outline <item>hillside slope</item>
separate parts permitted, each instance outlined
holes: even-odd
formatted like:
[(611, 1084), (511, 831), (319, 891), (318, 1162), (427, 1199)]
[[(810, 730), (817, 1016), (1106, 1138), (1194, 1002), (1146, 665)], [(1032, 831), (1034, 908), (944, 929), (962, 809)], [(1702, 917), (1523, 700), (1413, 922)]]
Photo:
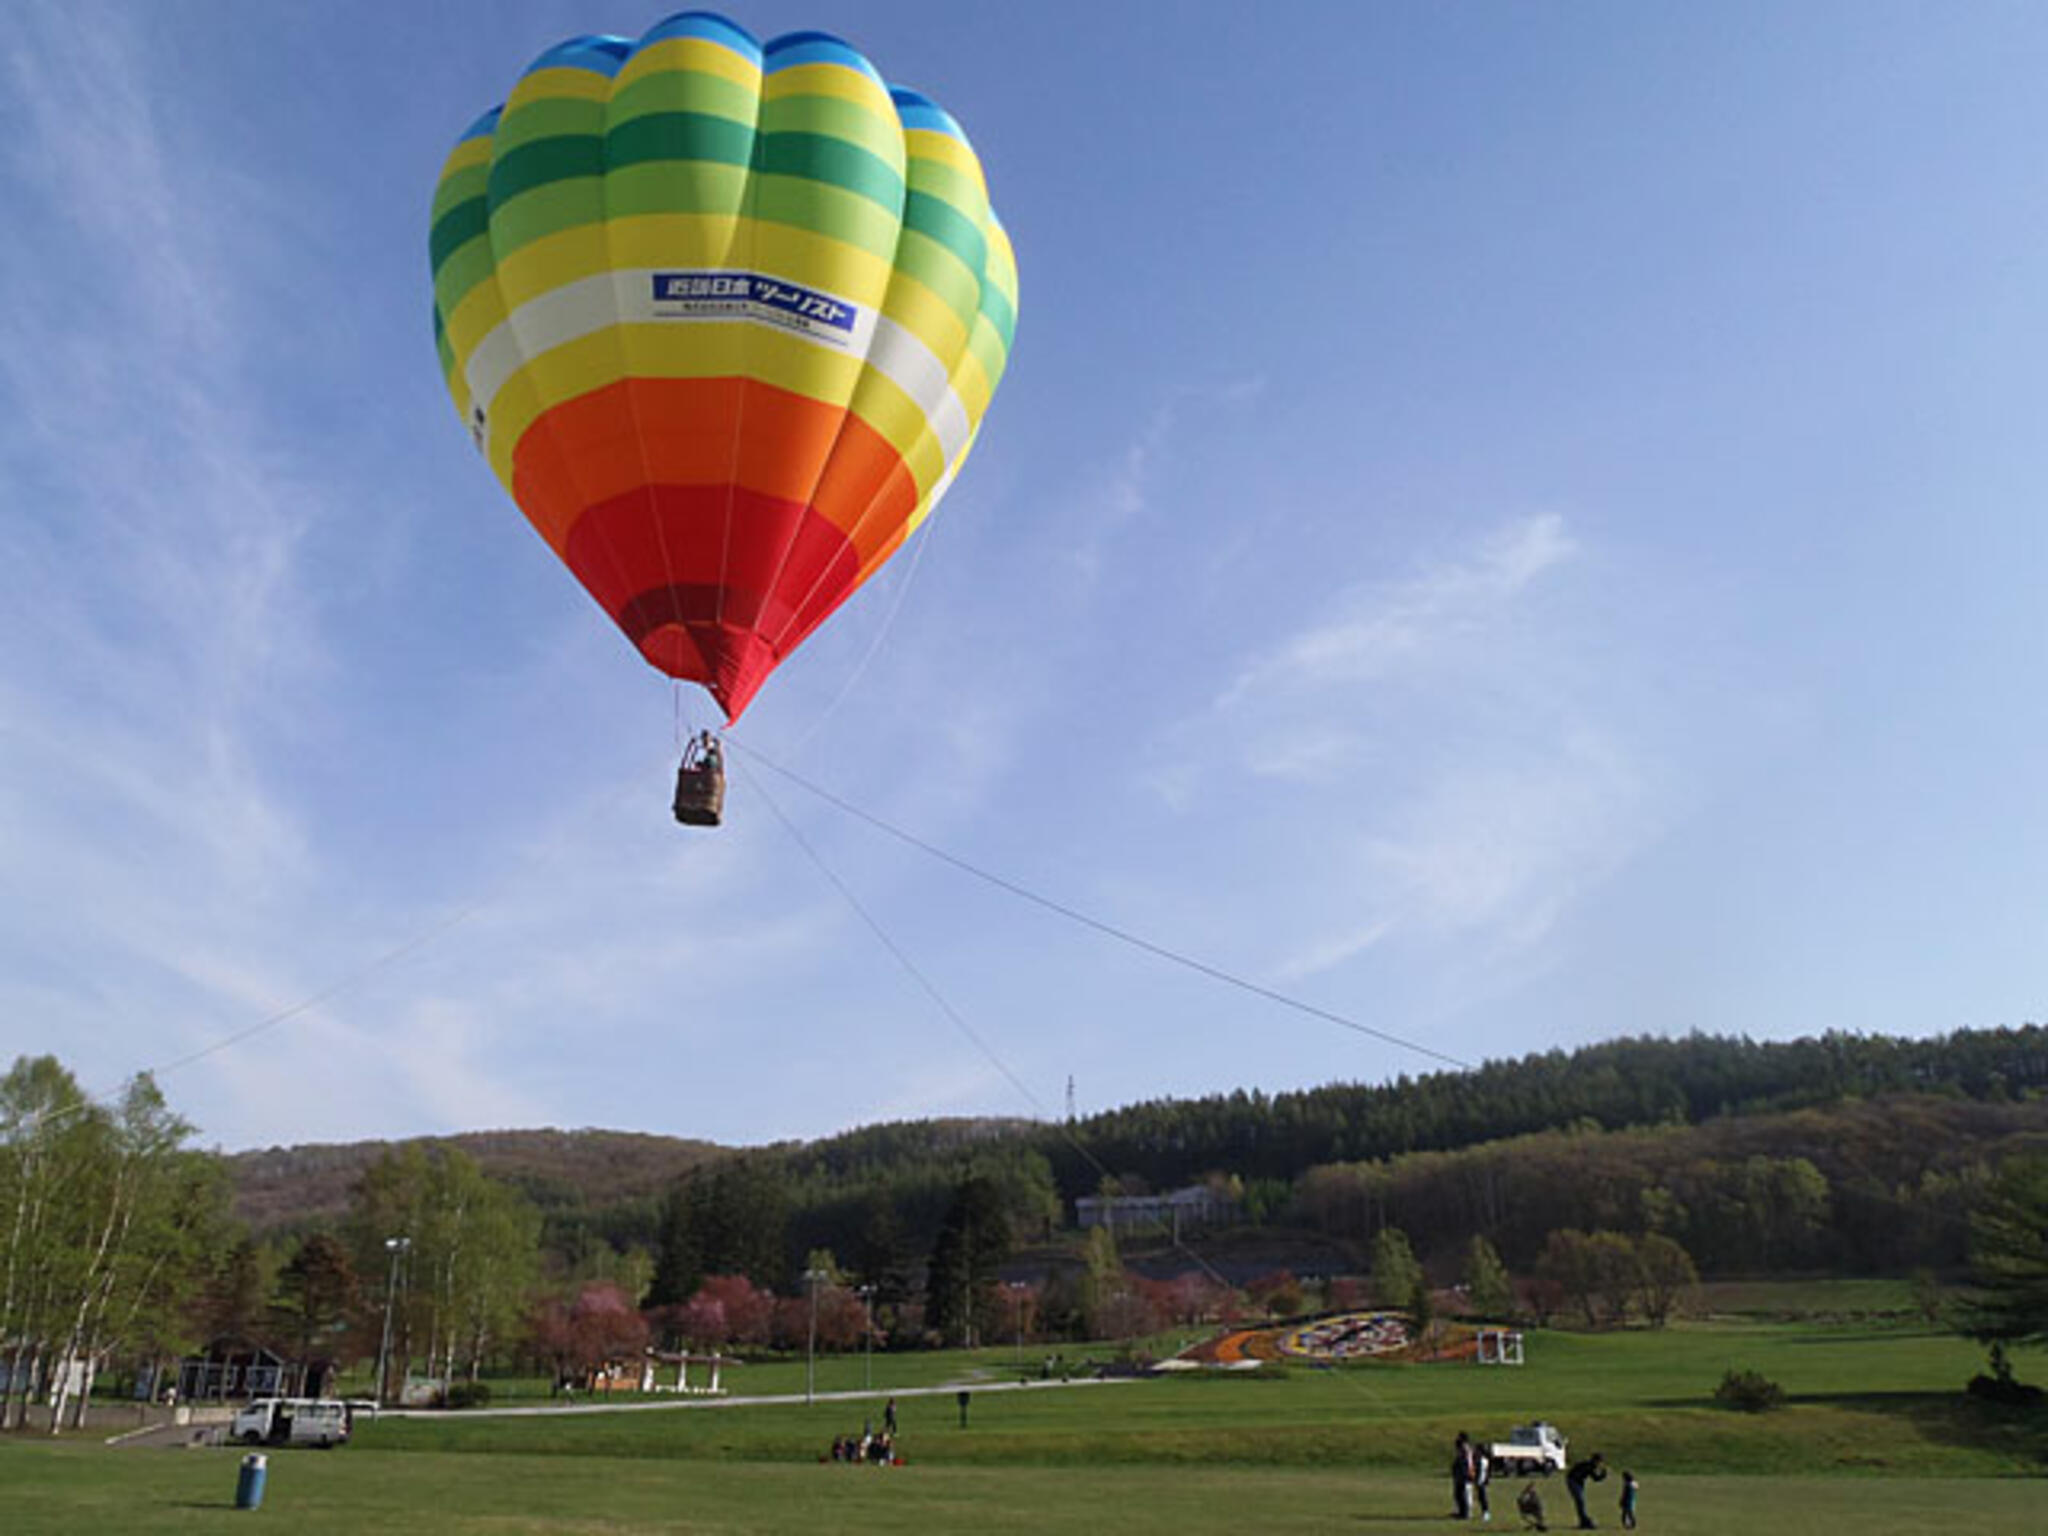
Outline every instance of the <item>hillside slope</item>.
[[(521, 1188), (542, 1210), (599, 1207), (658, 1196), (685, 1170), (728, 1150), (710, 1142), (632, 1132), (541, 1129), (468, 1133), (442, 1138), (414, 1138), (459, 1148), (491, 1175)], [(227, 1155), (226, 1162), (235, 1192), (235, 1212), (258, 1235), (338, 1222), (347, 1208), (351, 1189), (365, 1169), (405, 1142), (368, 1141), (279, 1147)]]

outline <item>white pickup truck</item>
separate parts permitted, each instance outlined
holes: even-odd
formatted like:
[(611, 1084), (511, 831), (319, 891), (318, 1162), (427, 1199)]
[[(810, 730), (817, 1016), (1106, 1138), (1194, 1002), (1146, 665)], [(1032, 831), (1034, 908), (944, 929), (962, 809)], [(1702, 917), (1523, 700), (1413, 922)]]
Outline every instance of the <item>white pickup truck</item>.
[(1531, 1424), (1514, 1427), (1506, 1441), (1493, 1443), (1485, 1447), (1485, 1453), (1490, 1463), (1492, 1476), (1547, 1475), (1552, 1472), (1564, 1470), (1567, 1465), (1566, 1438), (1552, 1425), (1542, 1420)]

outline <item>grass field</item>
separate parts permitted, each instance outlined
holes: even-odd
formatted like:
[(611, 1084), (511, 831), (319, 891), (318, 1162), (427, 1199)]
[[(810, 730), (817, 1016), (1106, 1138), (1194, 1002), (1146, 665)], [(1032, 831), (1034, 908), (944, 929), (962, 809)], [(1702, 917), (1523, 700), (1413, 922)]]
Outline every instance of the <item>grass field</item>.
[[(806, 1532), (901, 1536), (909, 1532), (1005, 1536), (1010, 1533), (1106, 1529), (1137, 1536), (1200, 1533), (1417, 1532), (1442, 1530), (1450, 1501), (1444, 1481), (1415, 1474), (1232, 1467), (1019, 1468), (919, 1467), (880, 1471), (811, 1465), (679, 1463), (631, 1459), (402, 1454), (364, 1450), (273, 1456), (264, 1508), (254, 1515), (231, 1510), (238, 1457), (232, 1452), (108, 1452), (81, 1445), (0, 1446), (8, 1530), (26, 1536), (68, 1536), (82, 1531), (199, 1532), (264, 1525), (294, 1533), (435, 1532), (455, 1536), (524, 1536), (528, 1533), (628, 1536), (659, 1532), (743, 1536)], [(1929, 1536), (1965, 1530), (1976, 1536), (2017, 1536), (2042, 1530), (2044, 1484), (2034, 1480), (1664, 1476), (1645, 1475), (1643, 1529), (1679, 1533), (1858, 1531), (1859, 1536)], [(1562, 1488), (1548, 1494), (1553, 1530), (1569, 1523)], [(1610, 1482), (1595, 1509), (1604, 1529), (1615, 1526)], [(1515, 1525), (1503, 1509), (1493, 1526)]]
[[(1105, 1524), (1122, 1533), (1441, 1529), (1450, 1504), (1442, 1467), (1457, 1429), (1491, 1437), (1532, 1416), (1559, 1422), (1580, 1453), (1597, 1447), (1644, 1479), (1644, 1529), (1802, 1531), (2019, 1533), (2048, 1530), (2048, 1413), (1991, 1410), (1958, 1392), (1982, 1358), (1967, 1342), (1888, 1324), (1731, 1322), (1610, 1335), (1532, 1334), (1525, 1368), (1387, 1365), (991, 1391), (1019, 1374), (1011, 1351), (875, 1358), (876, 1392), (898, 1391), (905, 1468), (867, 1469), (818, 1464), (829, 1439), (880, 1415), (881, 1397), (518, 1417), (452, 1416), (363, 1424), (349, 1449), (273, 1453), (266, 1509), (255, 1518), (231, 1510), (238, 1450), (109, 1449), (93, 1441), (0, 1440), (0, 1485), (7, 1532), (198, 1532), (257, 1519), (294, 1532), (426, 1531), (514, 1536), (527, 1532), (972, 1532), (979, 1536)], [(1755, 1368), (1783, 1384), (1791, 1400), (1777, 1413), (1744, 1416), (1713, 1405), (1710, 1391), (1728, 1366)], [(801, 1364), (741, 1372), (744, 1391), (802, 1392)], [(821, 1364), (820, 1394), (860, 1387), (860, 1361)], [(963, 1379), (977, 1388), (963, 1429), (951, 1394), (911, 1395), (915, 1389)], [(1547, 1486), (1554, 1530), (1570, 1509), (1560, 1481)], [(1617, 1480), (1602, 1487), (1596, 1513), (1612, 1528)], [(2048, 1376), (2039, 1352), (2016, 1358), (2022, 1377)], [(1504, 1507), (1493, 1526), (1517, 1526)]]

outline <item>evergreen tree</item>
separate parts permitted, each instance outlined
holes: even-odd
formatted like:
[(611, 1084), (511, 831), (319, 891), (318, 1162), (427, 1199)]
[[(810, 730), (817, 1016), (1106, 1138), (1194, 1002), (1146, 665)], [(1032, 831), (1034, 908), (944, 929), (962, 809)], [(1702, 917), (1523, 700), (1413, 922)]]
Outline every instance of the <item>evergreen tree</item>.
[(2048, 1342), (2048, 1154), (2022, 1154), (2007, 1159), (1971, 1224), (1971, 1275), (1974, 1291), (1961, 1309), (1968, 1331), (1974, 1338), (1997, 1343)]
[(1010, 1223), (999, 1185), (986, 1175), (973, 1174), (960, 1182), (932, 1253), (927, 1289), (926, 1323), (943, 1337), (971, 1344), (976, 1333), (1000, 1329), (1000, 1308), (996, 1294), (999, 1268), (1011, 1251)]
[(340, 1357), (344, 1352), (338, 1336), (362, 1303), (354, 1269), (345, 1245), (330, 1232), (314, 1232), (303, 1239), (290, 1260), (280, 1269), (271, 1312), (281, 1335), (301, 1363), (316, 1357), (316, 1345)]
[(673, 1186), (663, 1208), (655, 1256), (655, 1269), (646, 1300), (649, 1305), (674, 1305), (689, 1301), (708, 1275), (744, 1275), (767, 1289), (779, 1288), (789, 1277), (789, 1196), (780, 1160), (763, 1155), (733, 1157), (692, 1171)]

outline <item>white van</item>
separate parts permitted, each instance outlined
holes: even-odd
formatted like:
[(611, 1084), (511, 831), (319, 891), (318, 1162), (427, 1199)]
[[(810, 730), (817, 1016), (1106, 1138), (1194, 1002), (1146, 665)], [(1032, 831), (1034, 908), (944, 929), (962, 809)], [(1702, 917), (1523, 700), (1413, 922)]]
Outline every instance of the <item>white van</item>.
[(237, 1413), (228, 1432), (232, 1440), (251, 1445), (331, 1447), (348, 1441), (351, 1425), (350, 1405), (338, 1400), (274, 1398), (257, 1398)]

